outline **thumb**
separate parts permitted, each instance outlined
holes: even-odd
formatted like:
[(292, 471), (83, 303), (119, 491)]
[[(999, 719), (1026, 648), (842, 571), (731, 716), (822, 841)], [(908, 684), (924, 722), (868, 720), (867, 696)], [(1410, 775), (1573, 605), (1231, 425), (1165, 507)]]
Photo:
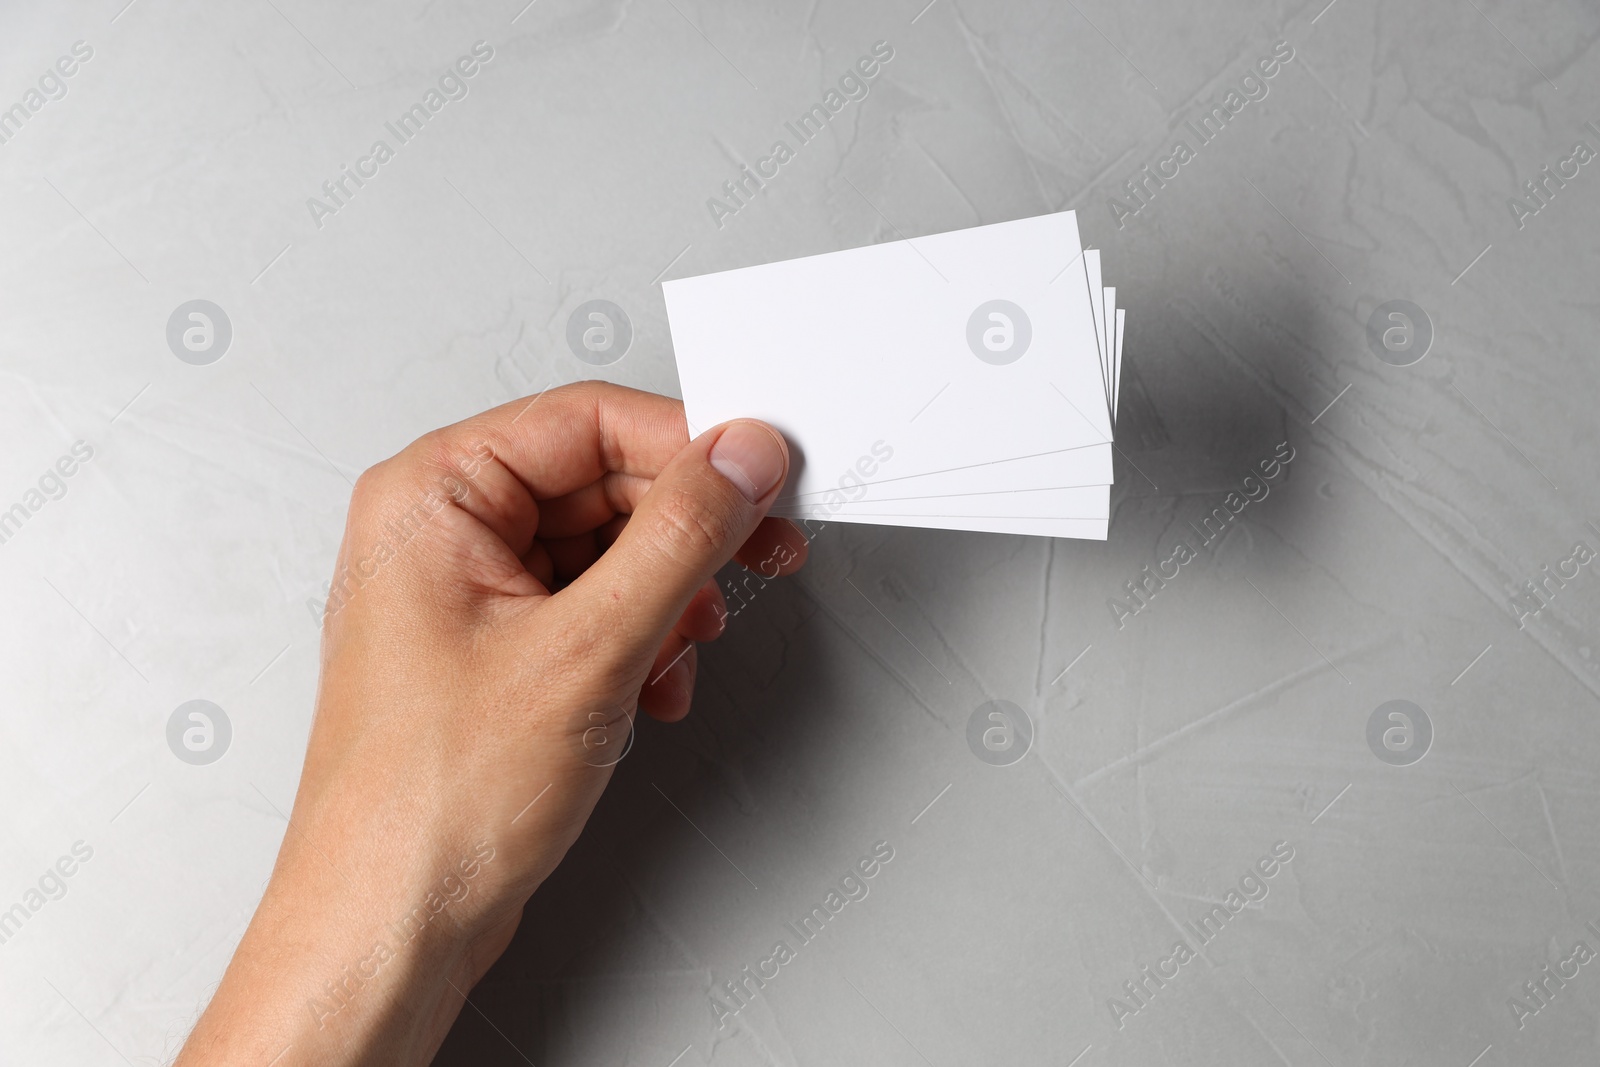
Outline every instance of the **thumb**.
[(580, 614), (579, 626), (599, 626), (609, 666), (647, 669), (661, 643), (696, 593), (751, 535), (772, 504), (788, 472), (789, 454), (782, 436), (763, 422), (739, 419), (708, 431), (685, 446), (658, 475), (612, 547), (557, 597)]

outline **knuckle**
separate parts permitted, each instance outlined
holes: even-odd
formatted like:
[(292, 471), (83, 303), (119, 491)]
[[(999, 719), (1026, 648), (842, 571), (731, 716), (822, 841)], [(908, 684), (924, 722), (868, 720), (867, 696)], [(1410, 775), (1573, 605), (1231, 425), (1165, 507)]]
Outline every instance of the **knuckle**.
[(546, 390), (542, 393), (543, 403), (563, 406), (574, 412), (595, 410), (619, 388), (607, 382), (594, 380), (583, 380), (562, 385)]
[(467, 497), (463, 480), (456, 477), (452, 458), (460, 452), (459, 445), (439, 430), (418, 439), (399, 453), (368, 468), (359, 475), (352, 490), (348, 512), (350, 529), (365, 531), (369, 539), (382, 536), (387, 523), (411, 531), (421, 531), (431, 526), (428, 521), (452, 501), (459, 503)]
[(399, 453), (369, 469), (357, 482), (368, 481), (368, 499), (399, 497), (409, 501), (419, 497), (434, 497), (445, 494), (459, 500), (463, 494), (463, 483), (471, 480), (489, 463), (497, 458), (493, 443), (483, 435), (448, 427), (430, 432), (418, 438)]
[(674, 489), (660, 503), (657, 513), (657, 526), (663, 542), (674, 552), (689, 558), (698, 558), (715, 552), (728, 543), (734, 532), (734, 521), (725, 508), (681, 489)]
[(582, 380), (557, 386), (548, 391), (551, 396), (564, 399), (568, 398), (580, 401), (589, 401), (599, 395), (603, 395), (610, 383), (596, 380)]
[(392, 460), (386, 460), (364, 470), (356, 479), (351, 495), (350, 512), (355, 515), (365, 515), (373, 512), (386, 497), (392, 480)]
[(466, 467), (468, 456), (475, 454), (475, 446), (470, 443), (474, 439), (468, 432), (451, 427), (444, 430), (436, 430), (422, 436), (396, 457), (396, 461), (403, 463), (409, 482), (434, 484)]

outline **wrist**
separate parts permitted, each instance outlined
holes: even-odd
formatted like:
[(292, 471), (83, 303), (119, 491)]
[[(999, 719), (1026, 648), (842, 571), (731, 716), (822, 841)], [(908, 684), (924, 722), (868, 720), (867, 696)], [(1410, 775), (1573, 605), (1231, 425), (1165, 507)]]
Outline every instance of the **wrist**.
[[(297, 819), (264, 896), (223, 980), (177, 1065), (243, 1063), (289, 1067), (299, 1064), (335, 1065), (427, 1063), (459, 1011), (466, 994), (488, 964), (472, 947), (503, 924), (490, 914), (493, 847), (468, 847), (456, 862), (429, 862), (402, 873), (364, 848), (366, 862), (357, 863), (351, 852), (320, 848), (299, 831)], [(328, 853), (346, 857), (337, 867)]]
[(461, 955), (454, 939), (431, 928), (408, 940), (398, 937), (381, 912), (352, 904), (347, 895), (318, 894), (308, 897), (274, 877), (223, 979), (176, 1067), (246, 1063), (290, 1067), (300, 1064), (339, 1065), (412, 1062), (406, 1053), (418, 1050), (418, 1029), (437, 1014)]

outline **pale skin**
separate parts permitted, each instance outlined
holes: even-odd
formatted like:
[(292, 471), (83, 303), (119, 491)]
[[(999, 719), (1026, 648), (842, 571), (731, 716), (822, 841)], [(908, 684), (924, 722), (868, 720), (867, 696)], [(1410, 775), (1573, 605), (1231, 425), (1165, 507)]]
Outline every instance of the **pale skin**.
[(637, 710), (671, 723), (688, 714), (697, 666), (696, 644), (720, 636), (727, 614), (713, 574), (730, 560), (788, 575), (805, 562), (806, 538), (790, 523), (765, 517), (789, 470), (782, 436), (761, 423), (739, 419), (690, 440), (678, 401), (600, 383), (581, 383), (515, 402), (429, 434), (360, 477), (353, 495), (324, 631), (316, 710), (288, 829), (260, 906), (174, 1067), (430, 1063), (473, 987), (511, 942), (524, 905), (574, 842), (612, 774), (608, 764)]

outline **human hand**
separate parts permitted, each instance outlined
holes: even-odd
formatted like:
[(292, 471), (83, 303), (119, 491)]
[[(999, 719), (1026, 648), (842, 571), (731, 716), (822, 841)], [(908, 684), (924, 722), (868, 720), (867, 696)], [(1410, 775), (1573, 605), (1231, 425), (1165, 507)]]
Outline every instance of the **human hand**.
[(432, 433), (362, 475), (354, 492), (325, 620), (318, 700), (298, 792), (272, 879), (222, 983), (177, 1064), (428, 1063), (471, 988), (510, 942), (524, 903), (572, 845), (608, 780), (637, 708), (668, 722), (687, 715), (696, 672), (695, 643), (717, 638), (727, 614), (713, 574), (731, 558), (788, 574), (803, 564), (807, 540), (791, 523), (764, 518), (788, 471), (788, 452), (780, 436), (759, 422), (736, 421), (689, 440), (678, 401), (601, 383), (582, 383), (513, 403)]

